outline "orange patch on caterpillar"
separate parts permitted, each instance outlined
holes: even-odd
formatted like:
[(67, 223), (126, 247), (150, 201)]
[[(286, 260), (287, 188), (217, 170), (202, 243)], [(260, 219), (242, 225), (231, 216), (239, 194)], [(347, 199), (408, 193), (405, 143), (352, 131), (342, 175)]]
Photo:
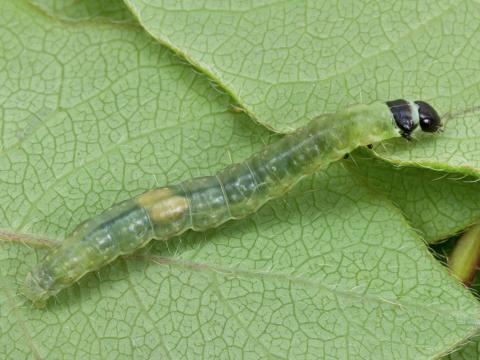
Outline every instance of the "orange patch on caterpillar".
[(137, 197), (137, 203), (141, 206), (146, 209), (151, 219), (155, 223), (167, 223), (175, 220), (182, 216), (189, 207), (188, 202), (184, 197), (178, 195), (174, 195), (170, 188), (162, 188), (160, 189), (156, 189), (145, 193)]
[(142, 207), (147, 208), (162, 200), (172, 196), (173, 195), (173, 191), (169, 188), (167, 187), (163, 187), (165, 188), (160, 188), (149, 191), (137, 196), (136, 200), (138, 204)]

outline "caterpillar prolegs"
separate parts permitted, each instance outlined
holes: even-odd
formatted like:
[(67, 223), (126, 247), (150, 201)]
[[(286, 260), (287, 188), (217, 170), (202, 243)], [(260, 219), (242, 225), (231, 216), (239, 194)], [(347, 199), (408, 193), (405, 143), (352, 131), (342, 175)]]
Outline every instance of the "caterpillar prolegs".
[(24, 286), (24, 294), (38, 306), (43, 306), (48, 298), (74, 283), (87, 273), (96, 270), (112, 261), (121, 255), (128, 254), (146, 245), (151, 239), (166, 240), (180, 234), (189, 229), (200, 231), (215, 227), (231, 219), (240, 219), (253, 213), (269, 200), (281, 196), (302, 178), (339, 159), (359, 146), (366, 145), (401, 136), (409, 140), (412, 133), (420, 124), (421, 131), (436, 132), (443, 126), (437, 113), (428, 103), (420, 101), (396, 100), (385, 103), (378, 102), (368, 105), (356, 105), (333, 114), (325, 114), (240, 163), (233, 164), (212, 176), (191, 179), (178, 184), (155, 189), (115, 205), (101, 214), (79, 225), (60, 246), (51, 251), (27, 276)]

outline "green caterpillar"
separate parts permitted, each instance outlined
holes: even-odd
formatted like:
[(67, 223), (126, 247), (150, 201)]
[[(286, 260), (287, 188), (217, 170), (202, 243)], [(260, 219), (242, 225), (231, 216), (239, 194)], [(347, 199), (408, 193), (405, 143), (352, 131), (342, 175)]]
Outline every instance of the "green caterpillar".
[(410, 140), (413, 131), (420, 125), (422, 132), (438, 132), (442, 126), (439, 115), (430, 105), (421, 101), (396, 100), (385, 103), (379, 102), (368, 105), (356, 105), (336, 113), (323, 115), (252, 156), (243, 162), (231, 165), (212, 176), (191, 179), (178, 184), (155, 189), (115, 205), (101, 214), (79, 225), (59, 247), (51, 251), (40, 264), (27, 275), (24, 286), (24, 294), (38, 306), (43, 306), (47, 299), (74, 283), (87, 273), (96, 270), (112, 261), (121, 255), (128, 254), (146, 245), (151, 239), (166, 240), (189, 230), (200, 231), (215, 227), (231, 219), (240, 219), (253, 213), (269, 200), (281, 196), (302, 178), (333, 162), (342, 158), (356, 148), (400, 136)]

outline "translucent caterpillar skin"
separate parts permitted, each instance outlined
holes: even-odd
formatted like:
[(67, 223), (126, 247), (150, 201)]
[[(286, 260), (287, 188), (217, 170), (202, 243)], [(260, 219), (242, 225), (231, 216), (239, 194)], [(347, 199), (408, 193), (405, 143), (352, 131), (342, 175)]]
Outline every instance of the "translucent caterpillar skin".
[(112, 261), (121, 255), (128, 254), (146, 245), (151, 239), (166, 240), (191, 229), (199, 231), (215, 227), (231, 219), (240, 219), (253, 213), (271, 199), (281, 196), (302, 178), (339, 159), (359, 146), (367, 145), (395, 137), (403, 136), (408, 139), (412, 131), (420, 124), (423, 131), (436, 132), (441, 126), (438, 114), (427, 103), (402, 100), (396, 100), (386, 103), (377, 102), (369, 105), (357, 105), (334, 114), (328, 114), (318, 117), (305, 126), (260, 151), (241, 163), (233, 164), (212, 176), (191, 179), (178, 184), (155, 189), (113, 206), (101, 214), (79, 225), (61, 245), (50, 252), (42, 262), (28, 274), (24, 286), (24, 293), (39, 307), (43, 306), (48, 298), (74, 283), (87, 273), (96, 270)]

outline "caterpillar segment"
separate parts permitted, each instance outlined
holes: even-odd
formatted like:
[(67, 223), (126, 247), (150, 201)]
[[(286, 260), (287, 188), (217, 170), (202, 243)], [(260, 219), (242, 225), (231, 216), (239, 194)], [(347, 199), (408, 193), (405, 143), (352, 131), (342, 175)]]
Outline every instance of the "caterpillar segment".
[(242, 218), (252, 214), (268, 201), (283, 195), (302, 178), (343, 157), (359, 146), (365, 146), (399, 136), (410, 139), (413, 131), (418, 127), (427, 132), (437, 132), (441, 127), (441, 121), (435, 110), (429, 104), (419, 101), (395, 100), (385, 103), (378, 102), (368, 105), (356, 105), (335, 113), (321, 116), (250, 157), (243, 162), (230, 165), (215, 175), (192, 179), (181, 183), (148, 191), (132, 199), (124, 201), (79, 225), (57, 248), (53, 250), (28, 274), (24, 284), (24, 293), (36, 306), (43, 307), (48, 299), (78, 280), (87, 273), (98, 269), (122, 255), (128, 254), (144, 246), (152, 239), (167, 240), (188, 230), (201, 231), (216, 227), (229, 220)]

